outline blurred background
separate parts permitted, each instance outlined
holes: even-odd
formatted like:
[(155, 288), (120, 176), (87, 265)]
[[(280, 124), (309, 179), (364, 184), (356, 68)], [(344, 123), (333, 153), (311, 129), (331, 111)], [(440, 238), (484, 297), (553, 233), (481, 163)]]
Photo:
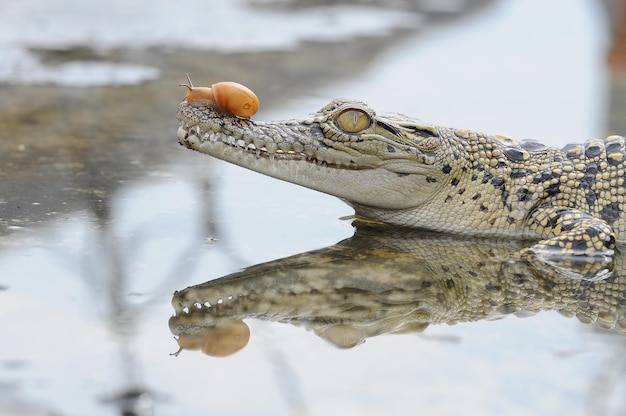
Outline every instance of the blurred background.
[(625, 345), (617, 335), (599, 335), (574, 321), (547, 314), (533, 318), (429, 328), (424, 336), (380, 337), (350, 351), (339, 351), (300, 328), (260, 322), (250, 323), (254, 338), (243, 352), (222, 360), (191, 352), (169, 357), (178, 347), (167, 327), (172, 292), (249, 265), (332, 244), (353, 234), (349, 224), (338, 219), (353, 211), (334, 198), (273, 180), (183, 149), (177, 144), (175, 110), (186, 91), (179, 86), (188, 72), (197, 87), (227, 80), (241, 82), (256, 92), (261, 102), (258, 120), (293, 118), (316, 110), (337, 96), (363, 100), (379, 111), (401, 112), (437, 124), (540, 140), (553, 146), (626, 132), (626, 6), (622, 0), (478, 0), (310, 1), (306, 0), (134, 1), (26, 0), (0, 3), (0, 284), (0, 415), (220, 414), (458, 414), (470, 410), (484, 414), (623, 414)]

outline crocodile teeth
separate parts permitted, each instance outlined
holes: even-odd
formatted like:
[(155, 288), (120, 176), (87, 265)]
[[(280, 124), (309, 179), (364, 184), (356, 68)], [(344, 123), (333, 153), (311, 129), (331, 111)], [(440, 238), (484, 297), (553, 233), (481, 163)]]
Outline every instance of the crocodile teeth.
[[(237, 138), (232, 135), (221, 132), (209, 131), (202, 133), (200, 126), (196, 125), (190, 126), (184, 123), (178, 129), (177, 134), (178, 138), (181, 143), (185, 142), (187, 146), (194, 146), (193, 142), (203, 142), (220, 143), (240, 149), (253, 155), (258, 159), (265, 157), (270, 159), (270, 161), (283, 160), (304, 161), (326, 167), (331, 166), (344, 165), (341, 161), (335, 161), (321, 160), (320, 155), (323, 159), (329, 156), (325, 154), (318, 154), (318, 150), (310, 145), (303, 145), (300, 143), (280, 142), (282, 143), (267, 142), (257, 137), (236, 134)], [(351, 164), (344, 164), (348, 168), (352, 168)]]

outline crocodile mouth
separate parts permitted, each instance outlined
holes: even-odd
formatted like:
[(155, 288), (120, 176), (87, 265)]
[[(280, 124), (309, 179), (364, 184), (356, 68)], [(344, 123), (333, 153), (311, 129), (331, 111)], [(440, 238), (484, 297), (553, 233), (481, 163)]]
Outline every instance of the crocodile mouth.
[(196, 300), (188, 301), (177, 292), (176, 292), (172, 300), (172, 305), (175, 311), (174, 316), (186, 316), (196, 314), (212, 314), (217, 316), (221, 312), (226, 313), (230, 310), (235, 308), (237, 304), (250, 297), (253, 297), (253, 294), (247, 294), (227, 295), (223, 296), (217, 295), (210, 295), (210, 299), (202, 301)]
[(195, 149), (202, 144), (217, 144), (223, 146), (227, 146), (233, 149), (252, 155), (258, 159), (268, 159), (271, 163), (277, 160), (286, 161), (301, 161), (317, 165), (323, 167), (341, 169), (352, 169), (354, 170), (369, 169), (365, 166), (358, 166), (354, 163), (345, 164), (326, 161), (314, 155), (301, 151), (279, 149), (277, 144), (272, 142), (255, 144), (253, 139), (246, 140), (243, 138), (238, 138), (220, 131), (202, 131), (201, 127), (197, 125), (190, 126), (187, 122), (181, 122), (177, 134), (180, 144), (191, 149)]

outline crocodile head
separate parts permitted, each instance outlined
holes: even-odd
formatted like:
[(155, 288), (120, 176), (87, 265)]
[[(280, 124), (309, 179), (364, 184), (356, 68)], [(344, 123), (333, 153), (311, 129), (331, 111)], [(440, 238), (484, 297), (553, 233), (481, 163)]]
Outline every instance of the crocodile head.
[(340, 198), (357, 209), (362, 206), (370, 215), (377, 210), (399, 210), (416, 207), (428, 200), (443, 183), (443, 163), (438, 160), (437, 151), (440, 146), (440, 133), (435, 127), (399, 114), (377, 114), (360, 101), (334, 100), (320, 110), (300, 119), (275, 122), (263, 122), (229, 116), (212, 107), (195, 107), (184, 101), (179, 105), (177, 115), (181, 123), (178, 133), (179, 142), (184, 146), (266, 175), (320, 191)]

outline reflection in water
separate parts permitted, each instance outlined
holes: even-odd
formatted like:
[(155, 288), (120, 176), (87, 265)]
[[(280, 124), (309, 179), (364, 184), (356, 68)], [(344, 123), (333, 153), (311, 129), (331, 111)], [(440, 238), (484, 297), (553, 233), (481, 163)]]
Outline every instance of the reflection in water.
[(217, 357), (228, 356), (240, 350), (246, 346), (249, 340), (250, 334), (249, 327), (241, 320), (231, 320), (223, 323), (202, 328), (202, 331), (195, 333), (183, 333), (176, 339), (180, 347), (178, 351), (172, 354), (176, 356), (184, 349), (191, 350), (201, 350), (204, 354)]
[[(176, 292), (172, 301), (176, 313), (170, 320), (170, 329), (177, 337), (181, 349), (205, 347), (211, 352), (219, 344), (218, 355), (234, 352), (245, 345), (233, 329), (242, 330), (242, 319), (251, 318), (303, 326), (320, 337), (341, 348), (351, 348), (377, 335), (423, 332), (430, 324), (467, 322), (498, 319), (510, 314), (529, 316), (541, 311), (554, 310), (567, 317), (575, 317), (581, 322), (626, 335), (626, 273), (623, 255), (616, 256), (613, 273), (605, 280), (573, 279), (516, 259), (520, 246), (516, 242), (487, 239), (469, 239), (408, 230), (364, 227), (359, 229), (354, 236), (333, 246), (253, 266), (233, 274)], [(579, 266), (585, 268), (591, 264), (580, 261)]]
[[(92, 231), (85, 240), (83, 249), (77, 263), (81, 265), (81, 274), (96, 303), (103, 307), (108, 330), (117, 345), (117, 356), (119, 363), (119, 386), (114, 392), (100, 395), (100, 402), (104, 405), (115, 408), (118, 414), (140, 416), (153, 414), (156, 403), (169, 401), (167, 395), (159, 391), (145, 378), (142, 358), (138, 353), (136, 345), (146, 314), (153, 313), (160, 303), (162, 296), (179, 276), (193, 273), (198, 264), (188, 260), (187, 254), (198, 250), (199, 244), (207, 234), (217, 239), (221, 234), (214, 217), (215, 209), (212, 205), (213, 201), (209, 196), (212, 192), (213, 184), (210, 177), (204, 173), (197, 182), (201, 217), (196, 220), (202, 226), (183, 243), (187, 244), (179, 256), (172, 258), (169, 267), (162, 267), (158, 276), (153, 276), (150, 286), (142, 285), (139, 291), (135, 287), (137, 260), (142, 257), (142, 251), (147, 245), (163, 238), (161, 227), (165, 226), (159, 216), (159, 227), (155, 227), (149, 218), (129, 223), (131, 228), (122, 233), (117, 222), (125, 223), (119, 211), (134, 211), (130, 206), (119, 207), (102, 204), (94, 205), (91, 210), (97, 214)], [(91, 186), (91, 176), (86, 176), (85, 187)], [(213, 351), (220, 346), (215, 344)], [(133, 207), (138, 211), (142, 207)], [(129, 212), (124, 214), (132, 216)]]

